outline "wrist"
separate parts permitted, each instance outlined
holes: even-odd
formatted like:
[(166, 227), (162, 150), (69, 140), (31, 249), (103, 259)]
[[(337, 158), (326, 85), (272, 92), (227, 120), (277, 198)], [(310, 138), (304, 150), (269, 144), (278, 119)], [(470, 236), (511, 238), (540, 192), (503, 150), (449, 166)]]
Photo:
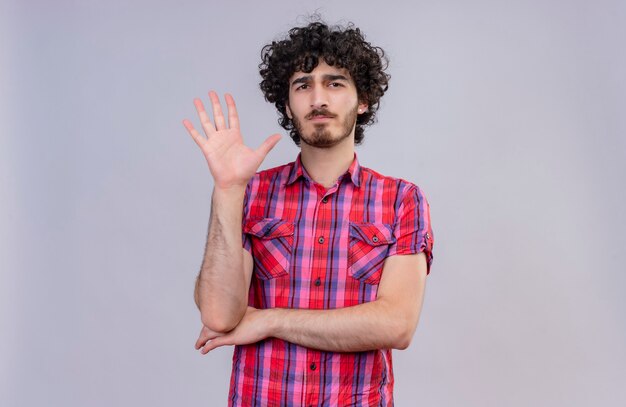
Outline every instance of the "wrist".
[(230, 209), (234, 207), (240, 207), (243, 203), (245, 195), (246, 186), (219, 187), (215, 185), (212, 194), (212, 202), (222, 207), (226, 207)]
[(223, 195), (243, 195), (245, 192), (247, 186), (247, 182), (246, 184), (234, 184), (227, 186), (222, 186), (215, 184), (213, 191), (214, 194)]
[(268, 337), (274, 337), (279, 338), (282, 330), (282, 322), (284, 318), (284, 310), (280, 308), (270, 308), (270, 309), (263, 310), (267, 312), (267, 323)]

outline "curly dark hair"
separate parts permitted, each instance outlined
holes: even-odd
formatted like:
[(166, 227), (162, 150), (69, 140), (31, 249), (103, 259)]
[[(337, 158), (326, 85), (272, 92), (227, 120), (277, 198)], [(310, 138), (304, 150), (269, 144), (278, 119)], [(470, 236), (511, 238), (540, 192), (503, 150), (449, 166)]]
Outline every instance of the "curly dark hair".
[(267, 101), (275, 104), (280, 116), (278, 122), (285, 129), (290, 131), (290, 135), (296, 144), (300, 146), (300, 137), (291, 119), (287, 116), (286, 107), (289, 96), (289, 78), (297, 71), (309, 73), (317, 66), (321, 57), (329, 65), (347, 69), (355, 83), (359, 102), (368, 104), (368, 111), (357, 116), (355, 135), (355, 144), (361, 144), (364, 137), (364, 126), (374, 123), (380, 99), (388, 88), (390, 76), (384, 72), (388, 65), (388, 59), (382, 48), (374, 46), (367, 42), (359, 29), (350, 23), (344, 28), (339, 26), (331, 27), (320, 21), (314, 21), (303, 27), (292, 28), (289, 32), (288, 38), (265, 45), (261, 52), (262, 62), (259, 66), (262, 79), (260, 86)]

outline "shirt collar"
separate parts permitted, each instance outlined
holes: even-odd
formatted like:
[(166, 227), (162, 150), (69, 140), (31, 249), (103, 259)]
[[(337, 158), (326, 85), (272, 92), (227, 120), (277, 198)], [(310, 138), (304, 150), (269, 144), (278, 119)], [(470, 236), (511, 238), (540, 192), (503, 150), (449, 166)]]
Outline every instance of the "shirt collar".
[[(306, 171), (306, 170), (302, 164), (301, 159), (301, 153), (299, 153), (295, 162), (290, 172), (286, 185), (290, 185), (300, 178), (300, 177), (304, 177), (305, 179), (312, 180)], [(361, 167), (358, 161), (357, 155), (355, 151), (353, 161), (350, 166), (346, 172), (346, 174), (350, 174), (350, 179), (356, 187), (360, 187)], [(342, 176), (340, 179), (344, 177)]]

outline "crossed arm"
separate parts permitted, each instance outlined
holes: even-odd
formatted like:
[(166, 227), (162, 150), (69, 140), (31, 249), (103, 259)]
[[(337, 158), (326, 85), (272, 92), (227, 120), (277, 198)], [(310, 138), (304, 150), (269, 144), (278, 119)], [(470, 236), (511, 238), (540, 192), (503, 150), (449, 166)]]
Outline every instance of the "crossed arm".
[[(375, 301), (344, 308), (328, 310), (311, 310), (278, 308), (268, 309), (257, 309), (248, 307), (243, 318), (235, 328), (228, 332), (215, 332), (204, 326), (196, 343), (196, 348), (204, 354), (220, 346), (249, 344), (271, 337), (275, 337), (304, 346), (321, 350), (339, 352), (355, 352), (387, 348), (405, 349), (409, 346), (418, 322), (424, 295), (426, 275), (426, 257), (424, 253), (406, 255), (397, 255), (389, 257), (385, 260), (377, 297)], [(244, 256), (251, 256), (244, 249)]]

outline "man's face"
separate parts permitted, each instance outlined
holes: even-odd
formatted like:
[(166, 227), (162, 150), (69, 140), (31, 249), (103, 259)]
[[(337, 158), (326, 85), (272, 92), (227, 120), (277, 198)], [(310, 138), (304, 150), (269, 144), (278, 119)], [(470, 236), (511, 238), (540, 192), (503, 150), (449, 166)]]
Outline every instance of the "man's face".
[(302, 142), (308, 145), (319, 148), (330, 148), (350, 137), (354, 138), (354, 132), (357, 115), (367, 110), (367, 104), (359, 103), (355, 85), (347, 70), (331, 66), (321, 60), (311, 73), (295, 72), (289, 80), (289, 98), (286, 108), (288, 116), (293, 122)]

